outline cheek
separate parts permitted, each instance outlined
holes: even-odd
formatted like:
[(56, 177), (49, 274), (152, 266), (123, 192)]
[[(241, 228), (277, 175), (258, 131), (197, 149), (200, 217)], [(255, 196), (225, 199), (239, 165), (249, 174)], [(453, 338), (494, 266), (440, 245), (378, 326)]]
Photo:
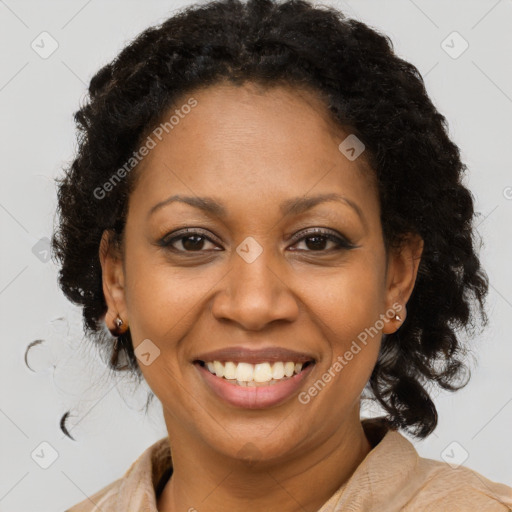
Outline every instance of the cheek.
[(345, 339), (348, 334), (357, 336), (359, 332), (374, 324), (382, 312), (385, 297), (380, 266), (378, 261), (371, 257), (367, 258), (358, 256), (345, 266), (334, 272), (331, 269), (329, 274), (324, 277), (317, 277), (308, 281), (308, 286), (304, 293), (309, 295), (314, 302), (316, 314), (320, 316), (331, 329), (333, 333), (343, 334)]
[(170, 266), (161, 264), (147, 266), (137, 263), (127, 270), (128, 279), (126, 284), (127, 296), (127, 306), (130, 313), (131, 322), (140, 336), (162, 341), (168, 346), (171, 340), (179, 338), (181, 333), (187, 329), (192, 321), (193, 306), (199, 304), (205, 292), (205, 280), (198, 277), (184, 277), (182, 273), (174, 271)]
[[(125, 261), (125, 293), (134, 350), (147, 338), (158, 348), (157, 357), (147, 366), (140, 360), (139, 366), (146, 382), (162, 403), (173, 405), (176, 410), (185, 405), (179, 401), (184, 392), (179, 383), (183, 378), (184, 367), (182, 363), (185, 358), (183, 351), (184, 345), (181, 341), (194, 327), (195, 322), (194, 311), (199, 307), (207, 289), (205, 275), (191, 269), (188, 273), (171, 265), (161, 257), (155, 258), (155, 251), (142, 248), (143, 243), (134, 243), (127, 251), (128, 256)], [(155, 350), (151, 344), (149, 350)]]
[(325, 375), (325, 380), (332, 380), (334, 384), (333, 389), (344, 388), (343, 394), (349, 389), (354, 392), (345, 396), (361, 391), (371, 374), (379, 353), (382, 327), (379, 322), (383, 309), (384, 290), (382, 286), (382, 278), (378, 262), (371, 259), (358, 258), (353, 260), (353, 264), (349, 265), (330, 275), (328, 279), (311, 280), (310, 283), (317, 282), (313, 289), (310, 285), (310, 298), (314, 300), (311, 308), (323, 333), (323, 338), (328, 341), (330, 354), (319, 369), (321, 376), (330, 371), (333, 376)]

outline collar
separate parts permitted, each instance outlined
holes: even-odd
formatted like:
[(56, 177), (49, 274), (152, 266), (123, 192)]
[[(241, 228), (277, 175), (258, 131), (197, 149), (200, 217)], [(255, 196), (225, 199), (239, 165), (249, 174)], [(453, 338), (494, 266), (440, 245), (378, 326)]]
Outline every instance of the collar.
[[(379, 488), (379, 500), (388, 498), (381, 489), (389, 489), (389, 499), (397, 487), (406, 484), (408, 476), (417, 463), (418, 455), (412, 444), (389, 424), (384, 417), (362, 419), (361, 423), (366, 435), (373, 448), (351, 476), (322, 507), (318, 512), (329, 512), (342, 509), (344, 504), (351, 506), (345, 510), (358, 510), (359, 508), (351, 508), (356, 504), (361, 508), (371, 506), (374, 492), (360, 493), (361, 486), (371, 491), (374, 486)], [(143, 510), (149, 512), (157, 512), (156, 501), (156, 491), (166, 473), (172, 471), (172, 461), (168, 436), (164, 437), (149, 447), (129, 468), (120, 482), (113, 511), (118, 512), (126, 512), (126, 510)], [(380, 462), (398, 458), (402, 463), (392, 471), (383, 471)]]

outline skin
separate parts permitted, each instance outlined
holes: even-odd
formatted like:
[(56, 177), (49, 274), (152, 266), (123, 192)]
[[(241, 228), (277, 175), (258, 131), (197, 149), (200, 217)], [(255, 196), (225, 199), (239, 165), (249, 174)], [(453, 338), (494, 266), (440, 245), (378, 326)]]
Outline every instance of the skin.
[[(159, 512), (185, 511), (193, 507), (202, 512), (245, 509), (249, 500), (252, 510), (279, 511), (318, 510), (350, 476), (372, 448), (360, 422), (360, 397), (378, 357), (382, 334), (396, 332), (405, 318), (405, 306), (412, 292), (423, 247), (421, 238), (411, 235), (401, 251), (395, 250), (386, 256), (380, 220), (378, 195), (362, 156), (351, 162), (337, 147), (348, 134), (327, 117), (325, 107), (316, 94), (283, 86), (266, 89), (247, 83), (240, 87), (223, 83), (193, 92), (198, 105), (174, 127), (137, 167), (138, 181), (130, 197), (123, 250), (117, 252), (105, 230), (100, 249), (104, 292), (108, 307), (105, 321), (110, 329), (117, 314), (128, 324), (135, 349), (147, 337), (160, 349), (160, 355), (148, 366), (140, 364), (144, 377), (162, 404), (175, 470), (158, 503)], [(191, 359), (201, 353), (234, 345), (258, 348), (273, 345), (313, 354), (317, 363), (299, 391), (307, 390), (347, 351), (360, 332), (373, 325), (395, 303), (401, 304), (401, 322), (392, 318), (308, 404), (301, 403), (296, 394), (278, 406), (255, 410), (236, 408), (222, 401), (205, 385)], [(341, 200), (324, 202), (301, 214), (283, 215), (277, 206), (284, 200), (334, 192), (348, 198), (360, 207), (363, 217)], [(221, 219), (184, 203), (172, 202), (147, 217), (150, 208), (173, 194), (214, 197), (226, 207), (227, 217)], [(310, 238), (290, 242), (285, 236), (323, 226), (357, 246), (336, 250), (336, 243), (325, 239), (323, 247)], [(178, 253), (157, 245), (160, 239), (185, 227), (202, 228), (206, 237), (195, 252), (187, 238), (173, 242)], [(251, 235), (264, 250), (251, 264), (240, 257), (235, 248)]]

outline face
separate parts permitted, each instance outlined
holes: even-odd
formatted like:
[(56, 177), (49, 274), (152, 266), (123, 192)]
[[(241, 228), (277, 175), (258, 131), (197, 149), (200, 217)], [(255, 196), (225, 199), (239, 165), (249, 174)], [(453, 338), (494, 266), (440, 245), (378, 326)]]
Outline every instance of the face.
[[(382, 334), (396, 331), (400, 325), (389, 312), (396, 303), (403, 323), (406, 302), (412, 292), (422, 247), (421, 240), (411, 238), (401, 252), (385, 253), (377, 191), (362, 157), (350, 161), (337, 147), (348, 136), (324, 114), (325, 106), (311, 93), (281, 86), (263, 90), (251, 83), (240, 87), (219, 84), (190, 94), (198, 103), (167, 132), (136, 169), (139, 179), (130, 197), (122, 255), (109, 248), (107, 232), (102, 241), (103, 286), (109, 309), (107, 319), (119, 315), (129, 326), (135, 350), (149, 353), (139, 365), (149, 386), (162, 403), (169, 433), (236, 458), (249, 439), (262, 460), (290, 456), (324, 442), (343, 425), (359, 423), (359, 400), (378, 357)], [(300, 355), (265, 353), (260, 362), (262, 375), (269, 369), (263, 363), (287, 362), (295, 357), (314, 361), (296, 376), (268, 386), (241, 387), (211, 373), (198, 362), (206, 353), (235, 347), (251, 351), (280, 348)], [(216, 355), (221, 362), (242, 360), (246, 352)], [(179, 195), (193, 198), (196, 205), (168, 198)], [(218, 206), (201, 209), (199, 198), (206, 198)], [(272, 385), (283, 390), (267, 392)]]

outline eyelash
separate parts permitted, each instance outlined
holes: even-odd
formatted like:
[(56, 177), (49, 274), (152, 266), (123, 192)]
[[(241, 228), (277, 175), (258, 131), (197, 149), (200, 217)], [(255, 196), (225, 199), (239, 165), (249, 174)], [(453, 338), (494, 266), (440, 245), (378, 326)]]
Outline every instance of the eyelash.
[[(301, 252), (328, 253), (332, 251), (348, 250), (357, 247), (345, 238), (334, 234), (330, 231), (320, 228), (316, 228), (306, 232), (301, 232), (291, 237), (291, 239), (295, 244), (309, 238), (319, 237), (324, 238), (336, 243), (337, 247), (333, 249), (315, 250), (298, 250)], [(171, 238), (167, 235), (158, 241), (158, 245), (173, 252), (194, 255), (201, 253), (204, 250), (193, 251), (179, 250), (171, 246), (174, 242), (188, 238), (197, 235), (206, 240), (215, 243), (201, 228), (189, 228), (180, 232)]]

